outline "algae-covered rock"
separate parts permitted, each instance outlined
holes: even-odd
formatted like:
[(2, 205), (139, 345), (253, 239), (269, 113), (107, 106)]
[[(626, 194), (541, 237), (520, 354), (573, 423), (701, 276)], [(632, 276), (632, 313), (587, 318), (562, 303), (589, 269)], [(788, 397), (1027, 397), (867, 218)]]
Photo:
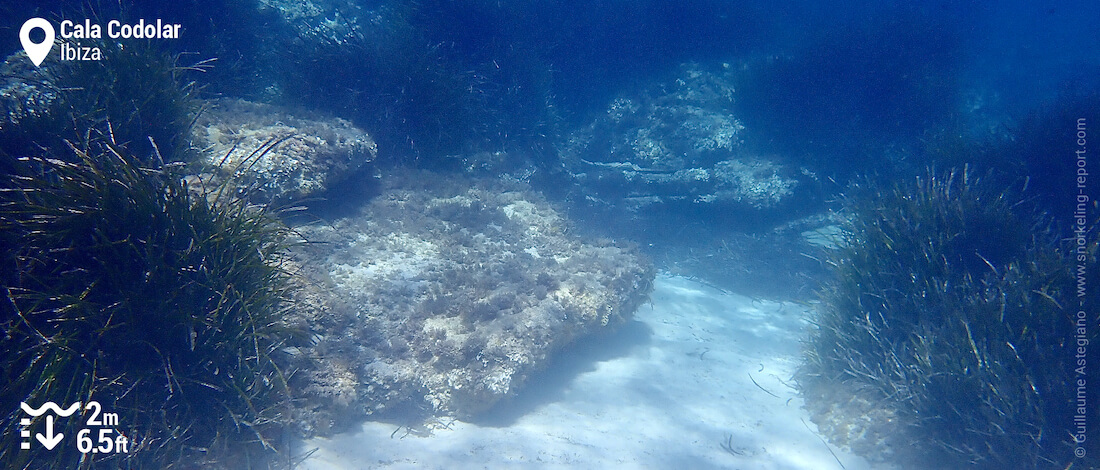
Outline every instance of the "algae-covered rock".
[(561, 152), (565, 174), (577, 185), (578, 197), (595, 206), (630, 211), (674, 207), (727, 207), (754, 212), (773, 210), (797, 195), (804, 173), (745, 149), (742, 140), (743, 124), (733, 113), (735, 91), (733, 72), (727, 68), (714, 73), (688, 64), (675, 80), (615, 98), (605, 112), (573, 134)]
[(543, 367), (552, 356), (583, 336), (594, 335), (624, 323), (647, 297), (655, 273), (647, 262), (633, 250), (602, 241), (586, 243), (571, 234), (568, 222), (541, 197), (524, 188), (496, 182), (447, 181), (438, 176), (423, 173), (401, 177), (387, 176), (387, 188), (357, 216), (299, 230), (311, 243), (302, 252), (306, 275), (323, 295), (328, 314), (314, 319), (319, 341), (305, 355), (318, 358), (312, 373), (302, 377), (301, 390), (322, 409), (350, 409), (354, 414), (475, 415), (521, 389), (531, 373)]
[(263, 202), (292, 200), (317, 195), (349, 176), (377, 157), (377, 146), (367, 133), (344, 119), (292, 114), (286, 110), (274, 106), (239, 100), (218, 100), (210, 103), (210, 107), (200, 117), (193, 130), (193, 146), (201, 150), (203, 160), (211, 167), (215, 178), (235, 177), (240, 188), (248, 188), (250, 196)]

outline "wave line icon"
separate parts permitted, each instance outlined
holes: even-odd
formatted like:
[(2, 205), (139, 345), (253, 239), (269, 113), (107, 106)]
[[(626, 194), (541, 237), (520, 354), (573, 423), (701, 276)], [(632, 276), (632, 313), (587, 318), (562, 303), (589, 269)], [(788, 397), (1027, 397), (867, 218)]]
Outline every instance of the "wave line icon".
[(46, 403), (39, 408), (35, 409), (30, 407), (27, 403), (21, 401), (20, 406), (23, 411), (33, 417), (39, 417), (47, 411), (52, 411), (60, 417), (66, 417), (70, 416), (80, 408), (81, 403), (79, 402), (73, 403), (69, 408), (64, 410), (51, 401)]

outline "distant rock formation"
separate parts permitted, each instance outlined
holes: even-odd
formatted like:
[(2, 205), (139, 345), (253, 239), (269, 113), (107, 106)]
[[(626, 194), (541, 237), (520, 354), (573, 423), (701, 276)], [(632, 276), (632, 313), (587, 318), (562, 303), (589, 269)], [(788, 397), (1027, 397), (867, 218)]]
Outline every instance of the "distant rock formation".
[(577, 185), (579, 199), (594, 207), (604, 207), (619, 211), (642, 211), (665, 207), (704, 206), (727, 207), (753, 212), (774, 210), (796, 195), (807, 175), (771, 159), (751, 153), (743, 148), (741, 134), (745, 126), (732, 114), (735, 92), (732, 73), (727, 69), (717, 72), (706, 71), (690, 64), (685, 66), (676, 80), (656, 85), (635, 93), (621, 96), (610, 103), (605, 113), (573, 134), (561, 151), (565, 172)]

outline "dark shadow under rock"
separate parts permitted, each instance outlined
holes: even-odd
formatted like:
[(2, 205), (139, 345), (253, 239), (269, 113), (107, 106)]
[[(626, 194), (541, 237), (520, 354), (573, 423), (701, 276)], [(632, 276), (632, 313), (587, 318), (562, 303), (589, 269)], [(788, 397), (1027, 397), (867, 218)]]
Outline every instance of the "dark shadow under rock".
[(634, 319), (611, 333), (590, 336), (579, 341), (550, 361), (547, 367), (529, 377), (527, 387), (513, 397), (504, 400), (489, 411), (471, 421), (481, 426), (506, 427), (514, 424), (524, 415), (544, 405), (563, 399), (569, 390), (571, 381), (581, 374), (595, 370), (597, 363), (630, 355), (633, 350), (648, 344), (653, 333), (649, 325)]

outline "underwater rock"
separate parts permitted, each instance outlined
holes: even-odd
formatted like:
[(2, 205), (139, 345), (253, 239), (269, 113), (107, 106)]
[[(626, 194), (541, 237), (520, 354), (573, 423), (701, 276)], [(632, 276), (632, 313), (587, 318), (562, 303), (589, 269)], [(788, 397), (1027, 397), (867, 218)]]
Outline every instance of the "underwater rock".
[(298, 251), (305, 274), (324, 303), (326, 314), (310, 320), (318, 341), (302, 355), (316, 359), (296, 385), (315, 409), (315, 432), (351, 416), (378, 415), (416, 419), (438, 416), (470, 417), (520, 390), (530, 375), (579, 338), (605, 331), (625, 322), (648, 296), (654, 275), (651, 265), (634, 250), (605, 241), (585, 242), (570, 234), (569, 223), (541, 197), (518, 184), (448, 179), (429, 173), (386, 176), (386, 188), (358, 215), (331, 223), (298, 228), (309, 243)]
[(288, 111), (274, 106), (240, 100), (217, 100), (200, 116), (192, 132), (193, 147), (200, 149), (203, 161), (209, 165), (215, 181), (231, 176), (237, 179), (237, 186), (249, 192), (249, 197), (259, 202), (286, 201), (317, 195), (349, 176), (376, 157), (378, 147), (367, 133), (344, 119), (292, 115)]
[(735, 91), (731, 72), (726, 68), (719, 72), (705, 71), (687, 64), (675, 81), (658, 85), (629, 97), (623, 96), (614, 100), (603, 115), (572, 135), (561, 155), (567, 176), (577, 184), (582, 197), (577, 198), (598, 206), (608, 206), (635, 211), (673, 205), (703, 206), (721, 205), (754, 212), (772, 210), (797, 194), (803, 175), (776, 162), (743, 150), (741, 138), (743, 124), (731, 114)]
[(344, 0), (315, 0), (305, 1), (263, 0), (256, 5), (258, 14), (263, 14), (269, 11), (275, 12), (297, 34), (300, 39), (318, 43), (343, 44), (363, 35), (361, 23), (374, 21), (369, 11), (364, 11), (363, 7), (355, 2)]

